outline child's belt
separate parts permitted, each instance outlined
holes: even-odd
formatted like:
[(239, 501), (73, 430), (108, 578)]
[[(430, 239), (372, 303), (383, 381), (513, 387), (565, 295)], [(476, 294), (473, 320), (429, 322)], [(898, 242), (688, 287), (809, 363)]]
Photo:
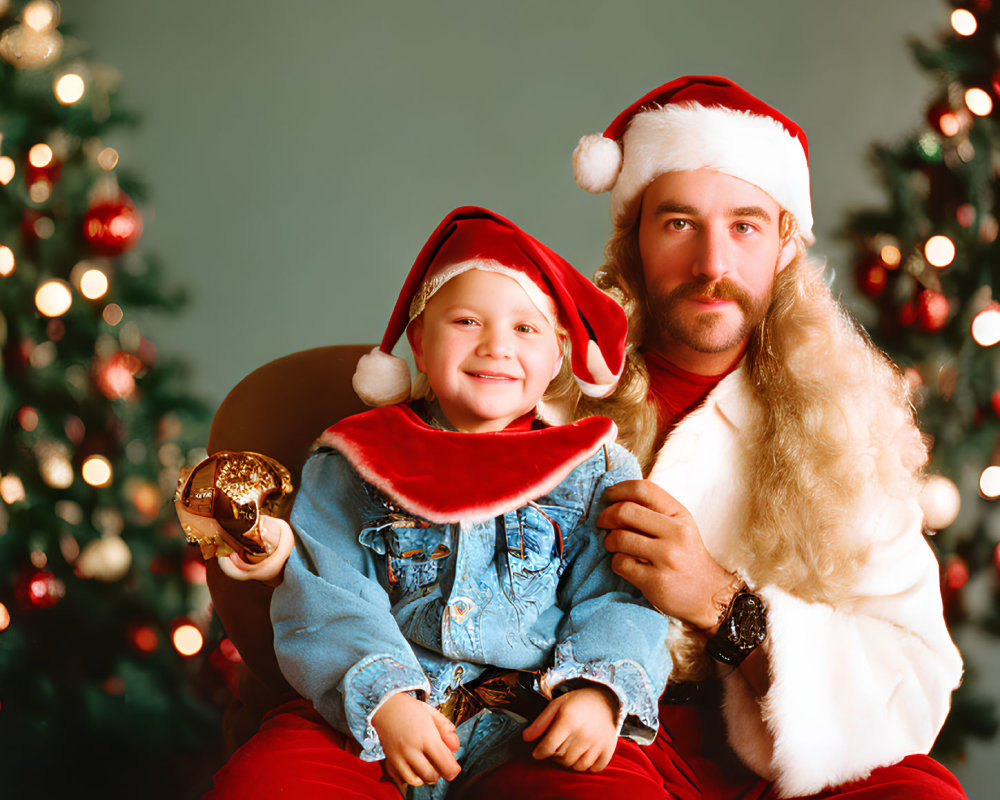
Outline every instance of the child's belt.
[(547, 704), (548, 700), (532, 688), (540, 672), (536, 671), (503, 670), (491, 666), (474, 680), (456, 687), (438, 709), (456, 726), (485, 709), (497, 709), (528, 722), (534, 720)]

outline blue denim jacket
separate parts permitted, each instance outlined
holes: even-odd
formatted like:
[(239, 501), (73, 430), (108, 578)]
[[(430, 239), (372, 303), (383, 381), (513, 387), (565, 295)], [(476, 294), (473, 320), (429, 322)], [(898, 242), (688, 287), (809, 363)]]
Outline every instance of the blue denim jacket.
[[(610, 687), (620, 700), (619, 726), (623, 734), (647, 744), (657, 730), (657, 703), (672, 665), (665, 644), (668, 620), (648, 605), (629, 584), (613, 574), (595, 522), (606, 487), (642, 476), (634, 457), (618, 445), (600, 447), (548, 494), (487, 522), (438, 525), (408, 515), (360, 477), (340, 452), (322, 447), (307, 462), (290, 520), (298, 541), (270, 605), (277, 657), (287, 679), (334, 727), (350, 733), (360, 744), (366, 761), (385, 757), (370, 720), (383, 701), (399, 691), (421, 692), (430, 705), (439, 705), (454, 687), (477, 677), (487, 665), (524, 670), (545, 669), (538, 689), (547, 695), (563, 681), (581, 677)], [(485, 742), (473, 747), (463, 735), (459, 756), (486, 752)], [(493, 721), (494, 734), (510, 735), (511, 724)]]

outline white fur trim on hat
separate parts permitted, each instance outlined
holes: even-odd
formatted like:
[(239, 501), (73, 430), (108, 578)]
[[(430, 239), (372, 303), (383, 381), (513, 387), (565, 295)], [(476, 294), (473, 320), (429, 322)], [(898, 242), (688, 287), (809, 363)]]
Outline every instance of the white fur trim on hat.
[(380, 406), (391, 405), (405, 401), (410, 396), (411, 382), (409, 367), (404, 360), (376, 348), (369, 353), (362, 356), (357, 365), (352, 380), (353, 387), (357, 395), (367, 406)]
[(706, 168), (744, 180), (765, 191), (783, 208), (795, 216), (801, 235), (810, 244), (814, 241), (807, 157), (800, 142), (773, 118), (717, 106), (709, 107), (690, 102), (669, 105), (644, 111), (633, 118), (622, 139), (624, 154), (622, 169), (611, 191), (611, 214), (615, 222), (626, 222), (634, 201), (654, 179), (667, 172)]
[(618, 143), (600, 134), (590, 134), (581, 138), (573, 152), (573, 164), (574, 174), (578, 187), (592, 193), (600, 193), (610, 190), (616, 183), (622, 164), (622, 154)]

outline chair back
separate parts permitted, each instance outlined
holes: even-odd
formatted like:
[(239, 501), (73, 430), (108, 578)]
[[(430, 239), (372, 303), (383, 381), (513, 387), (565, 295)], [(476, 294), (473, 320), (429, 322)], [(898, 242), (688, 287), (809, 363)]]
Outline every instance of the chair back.
[[(352, 389), (351, 380), (357, 361), (375, 345), (333, 345), (296, 352), (267, 363), (249, 374), (229, 392), (214, 416), (207, 445), (208, 454), (220, 451), (254, 451), (270, 456), (288, 468), (296, 488), (313, 443), (326, 428), (345, 417), (366, 409)], [(208, 584), (214, 608), (226, 632), (239, 651), (251, 676), (241, 676), (241, 693), (258, 692), (257, 705), (268, 706), (295, 694), (277, 667), (269, 611), (272, 588), (256, 581), (235, 581), (224, 575), (213, 558), (207, 564)]]

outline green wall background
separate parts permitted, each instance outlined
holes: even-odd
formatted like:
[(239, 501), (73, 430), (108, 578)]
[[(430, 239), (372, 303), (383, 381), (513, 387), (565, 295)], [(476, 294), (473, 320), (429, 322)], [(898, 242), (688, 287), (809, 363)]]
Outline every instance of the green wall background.
[[(905, 41), (912, 37), (929, 39), (948, 22), (945, 0), (754, 0), (616, 0), (511, 0), (489, 3), (455, 0), (332, 2), (65, 0), (62, 13), (96, 58), (121, 70), (125, 103), (143, 116), (143, 127), (107, 142), (120, 149), (123, 165), (147, 179), (151, 191), (142, 246), (159, 254), (173, 279), (187, 288), (193, 299), (182, 316), (140, 320), (144, 332), (162, 351), (189, 361), (197, 394), (216, 404), (241, 377), (265, 361), (299, 349), (331, 343), (378, 341), (402, 280), (424, 239), (447, 211), (460, 204), (482, 204), (510, 217), (591, 275), (610, 229), (606, 196), (591, 196), (574, 186), (569, 155), (580, 135), (602, 130), (623, 107), (662, 82), (685, 73), (723, 73), (798, 121), (809, 133), (818, 254), (828, 257), (842, 291), (851, 292), (853, 266), (835, 235), (847, 209), (883, 201), (866, 162), (874, 141), (891, 142), (920, 124), (933, 86), (912, 60)], [(959, 773), (972, 798), (993, 796), (998, 745), (974, 746)]]

